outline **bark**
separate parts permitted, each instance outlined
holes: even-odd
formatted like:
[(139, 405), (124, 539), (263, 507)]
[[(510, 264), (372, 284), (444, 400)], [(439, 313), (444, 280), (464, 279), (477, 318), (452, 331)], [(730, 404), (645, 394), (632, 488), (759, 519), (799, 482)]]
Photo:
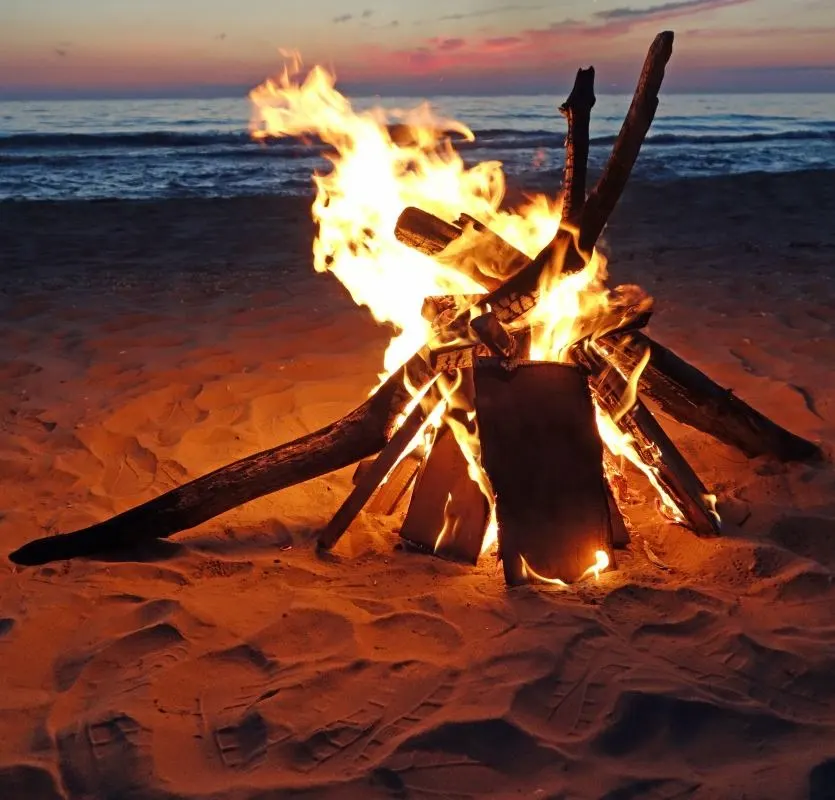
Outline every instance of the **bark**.
[[(706, 489), (681, 453), (640, 399), (636, 398), (634, 405), (618, 420), (617, 424), (621, 431), (631, 436), (635, 448), (642, 461), (653, 469), (660, 484), (681, 512), (690, 528), (700, 535), (716, 535), (719, 531), (719, 519), (713, 511)], [(603, 408), (612, 415), (620, 408), (627, 391), (627, 383), (618, 371), (608, 366), (593, 345), (589, 347), (576, 346), (572, 351), (575, 360), (589, 371), (596, 398)]]
[(658, 95), (665, 73), (665, 67), (671, 56), (674, 36), (673, 32), (667, 30), (657, 35), (647, 54), (631, 104), (606, 166), (599, 180), (587, 198), (580, 221), (579, 250), (590, 254), (608, 221), (618, 200), (622, 194), (658, 107)]
[(434, 386), (429, 389), (426, 396), (413, 408), (374, 461), (361, 477), (331, 520), (320, 533), (317, 544), (320, 549), (332, 549), (380, 485), (402, 457), (424, 424), (429, 413), (440, 399), (440, 394)]
[(626, 374), (631, 373), (647, 347), (650, 351), (650, 360), (640, 378), (640, 392), (663, 411), (678, 421), (710, 435), (738, 449), (750, 458), (771, 455), (783, 461), (811, 461), (824, 459), (823, 452), (819, 446), (788, 431), (747, 404), (728, 389), (722, 387), (672, 351), (640, 332), (634, 332), (625, 337), (613, 336), (603, 341), (611, 344), (610, 357)]
[(487, 501), (478, 486), (469, 476), (467, 463), (450, 428), (444, 425), (436, 436), (428, 457), (418, 475), (413, 494), (400, 533), (401, 537), (421, 550), (454, 560), (475, 564), (478, 560), (487, 526), (489, 510)]

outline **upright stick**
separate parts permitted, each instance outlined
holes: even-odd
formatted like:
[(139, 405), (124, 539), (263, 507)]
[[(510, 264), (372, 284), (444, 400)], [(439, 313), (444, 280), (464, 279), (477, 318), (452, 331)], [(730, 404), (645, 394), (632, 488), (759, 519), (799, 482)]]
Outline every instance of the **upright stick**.
[(665, 73), (665, 67), (672, 54), (674, 35), (670, 30), (657, 35), (647, 54), (633, 99), (606, 166), (599, 180), (587, 198), (580, 225), (579, 249), (583, 252), (591, 252), (625, 187), (658, 107), (658, 95)]

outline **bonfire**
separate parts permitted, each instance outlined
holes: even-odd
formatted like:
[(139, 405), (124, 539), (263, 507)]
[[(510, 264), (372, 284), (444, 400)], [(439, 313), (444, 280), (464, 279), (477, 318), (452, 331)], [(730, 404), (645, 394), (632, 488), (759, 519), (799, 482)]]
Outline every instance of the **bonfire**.
[(465, 166), (450, 137), (474, 138), (465, 125), (433, 115), (427, 106), (403, 113), (359, 112), (336, 89), (333, 75), (318, 67), (304, 74), (298, 61), (252, 92), (254, 137), (315, 137), (328, 147), (329, 171), (316, 176), (314, 268), (338, 277), (356, 301), (394, 331), (376, 388), (355, 411), (323, 429), (232, 464), (90, 528), (30, 542), (11, 556), (21, 565), (99, 553), (173, 535), (254, 498), (358, 462), (351, 493), (317, 537), (320, 550), (333, 548), (362, 510), (400, 520), (400, 537), (415, 548), (471, 563), (493, 554), (501, 560), (507, 583), (571, 583), (616, 566), (616, 548), (630, 542), (622, 510), (626, 482), (638, 479), (662, 516), (707, 537), (721, 532), (715, 497), (703, 484), (654, 416), (651, 407), (755, 456), (794, 460), (821, 458), (820, 448), (775, 424), (644, 333), (654, 302), (639, 286), (609, 286), (605, 256), (595, 247), (622, 193), (654, 117), (666, 65), (672, 53), (673, 33), (663, 32), (653, 41), (622, 129), (598, 183), (586, 194), (589, 123), (594, 102), (594, 68), (579, 70), (572, 91), (560, 109), (567, 123), (563, 185), (559, 199), (537, 194), (515, 209), (504, 208), (505, 178), (499, 162)]

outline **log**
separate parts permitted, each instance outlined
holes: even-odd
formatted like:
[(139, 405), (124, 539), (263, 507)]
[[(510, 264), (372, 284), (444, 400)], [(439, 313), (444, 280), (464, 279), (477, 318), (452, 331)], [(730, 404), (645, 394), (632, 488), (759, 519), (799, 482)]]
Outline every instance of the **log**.
[[(631, 374), (645, 347), (650, 348), (650, 362), (642, 373), (639, 384), (640, 392), (675, 419), (736, 448), (749, 457), (767, 455), (783, 461), (816, 461), (825, 458), (820, 446), (789, 431), (768, 418), (669, 349), (645, 334), (630, 333), (634, 346), (628, 346), (629, 337), (616, 332), (602, 338), (601, 343), (624, 373)], [(443, 365), (453, 362), (453, 356), (448, 352), (442, 356), (431, 355), (434, 362)], [(473, 354), (456, 353), (455, 357), (462, 365), (473, 365)], [(432, 299), (439, 308), (450, 302), (441, 296)], [(648, 321), (645, 316), (636, 320), (634, 328)], [(475, 354), (486, 354), (486, 347), (482, 349)], [(518, 257), (524, 259), (525, 255), (518, 251)]]
[[(402, 243), (431, 257), (435, 257), (441, 262), (453, 267), (489, 291), (501, 286), (502, 279), (482, 270), (479, 265), (485, 261), (485, 255), (466, 251), (465, 247), (469, 237), (479, 244), (484, 244), (481, 236), (467, 236), (467, 231), (444, 221), (417, 208), (409, 207), (402, 212), (405, 224), (399, 233), (395, 230), (395, 235)], [(459, 242), (454, 257), (443, 253), (443, 248), (437, 249), (436, 242), (445, 240)]]
[(665, 31), (656, 36), (648, 51), (631, 104), (608, 161), (598, 181), (586, 199), (581, 218), (578, 247), (581, 252), (591, 253), (625, 187), (658, 107), (658, 95), (665, 73), (665, 68), (672, 54), (674, 35), (672, 31)]
[(488, 521), (489, 509), (487, 500), (476, 483), (469, 476), (467, 463), (450, 428), (444, 424), (438, 431), (428, 457), (419, 473), (400, 535), (403, 539), (423, 551), (453, 560), (475, 564), (479, 557)]
[(568, 121), (568, 137), (566, 143), (566, 150), (564, 174), (564, 191), (562, 212), (561, 216), (564, 223), (572, 227), (579, 227), (585, 202), (586, 181), (589, 141), (590, 112), (596, 101), (594, 93), (594, 67), (578, 70), (574, 85), (568, 99), (559, 109)]
[(430, 412), (441, 399), (437, 386), (432, 385), (426, 395), (417, 403), (394, 433), (370, 467), (364, 473), (330, 521), (320, 533), (317, 544), (320, 549), (332, 549), (374, 493), (389, 474), (424, 425)]
[(613, 563), (612, 531), (608, 493), (603, 470), (603, 453), (587, 378), (575, 365), (524, 361), (512, 372), (507, 372), (496, 359), (480, 359), (475, 366), (476, 410), (480, 433), (483, 465), (495, 492), (500, 551), (507, 584), (516, 585), (537, 576), (550, 581), (575, 582), (596, 562), (596, 551), (604, 551)]
[(169, 536), (194, 527), (224, 512), (256, 498), (339, 469), (376, 453), (387, 443), (397, 417), (411, 398), (404, 385), (405, 375), (413, 386), (423, 387), (434, 372), (428, 367), (429, 351), (424, 348), (392, 375), (374, 395), (345, 417), (317, 431), (293, 441), (258, 453), (225, 466), (100, 523), (78, 531), (41, 538), (28, 543), (10, 555), (11, 561), (23, 565), (35, 565), (57, 560), (134, 547), (141, 542)]
[(416, 477), (423, 459), (415, 454), (424, 448), (418, 447), (410, 454), (399, 461), (383, 483), (373, 495), (368, 504), (367, 509), (369, 513), (388, 516), (394, 513), (402, 499), (408, 491)]
[[(470, 277), (489, 291), (496, 288), (505, 280), (525, 264), (515, 264), (519, 251), (485, 225), (466, 214), (461, 214), (454, 225), (416, 207), (409, 207), (400, 214), (404, 224), (395, 227), (395, 237), (404, 244), (457, 269)], [(448, 251), (444, 250), (452, 241), (456, 244)], [(525, 257), (524, 262), (530, 261)]]
[(504, 327), (493, 312), (487, 312), (471, 320), (470, 326), (476, 333), (481, 341), (491, 352), (495, 356), (511, 362), (518, 354), (518, 348), (516, 340)]
[(750, 458), (771, 455), (783, 461), (821, 461), (825, 456), (819, 446), (788, 431), (747, 404), (728, 389), (722, 387), (669, 349), (636, 330), (628, 335), (604, 339), (608, 358), (626, 374), (630, 374), (648, 347), (651, 359), (641, 375), (640, 391), (663, 411), (675, 419), (738, 449)]
[[(640, 398), (636, 398), (631, 408), (617, 420), (618, 427), (632, 438), (635, 449), (642, 462), (654, 470), (657, 479), (666, 494), (670, 496), (691, 529), (702, 537), (719, 534), (720, 522), (708, 499), (708, 492), (692, 468)], [(604, 410), (613, 415), (620, 409), (627, 392), (627, 382), (619, 372), (608, 365), (594, 344), (586, 342), (585, 346), (574, 346), (571, 357), (589, 371), (596, 398)]]

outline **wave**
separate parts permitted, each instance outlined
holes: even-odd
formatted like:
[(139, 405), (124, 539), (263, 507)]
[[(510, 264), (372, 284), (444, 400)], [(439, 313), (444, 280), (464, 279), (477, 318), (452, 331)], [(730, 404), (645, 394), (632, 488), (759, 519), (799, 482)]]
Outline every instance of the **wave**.
[[(126, 150), (180, 149), (202, 151), (200, 155), (232, 156), (248, 154), (253, 156), (306, 157), (320, 153), (327, 146), (316, 137), (297, 138), (293, 137), (254, 140), (247, 132), (220, 132), (186, 133), (167, 131), (151, 131), (131, 133), (31, 133), (0, 136), (0, 161), (7, 163), (46, 159), (65, 155), (66, 151), (81, 150), (86, 154), (105, 158)], [(705, 146), (767, 142), (818, 141), (835, 141), (835, 128), (816, 127), (772, 132), (717, 133), (657, 133), (646, 138), (646, 146)], [(559, 149), (564, 145), (564, 133), (545, 130), (522, 131), (511, 128), (489, 128), (475, 131), (475, 142), (462, 141), (453, 136), (456, 148), (463, 150)], [(617, 137), (612, 134), (590, 138), (591, 146), (611, 146)], [(401, 126), (391, 126), (393, 135)]]

